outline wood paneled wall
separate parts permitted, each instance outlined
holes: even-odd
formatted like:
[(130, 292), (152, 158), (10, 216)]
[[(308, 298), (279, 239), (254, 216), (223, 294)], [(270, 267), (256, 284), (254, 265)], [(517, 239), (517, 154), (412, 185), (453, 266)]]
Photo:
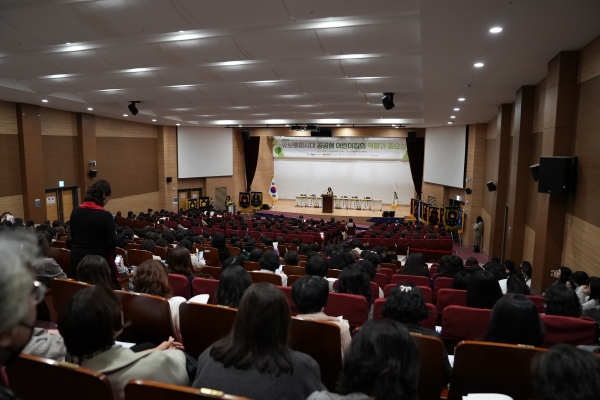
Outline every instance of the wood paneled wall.
[(44, 176), (44, 182), (45, 188), (53, 188), (58, 186), (59, 181), (65, 181), (65, 186), (80, 186), (78, 173), (78, 155), (77, 136), (50, 136), (42, 135), (43, 154)]
[(0, 134), (0, 197), (20, 195), (22, 194), (21, 178), (21, 171), (19, 153), (19, 143), (17, 135), (9, 134)]
[[(159, 210), (160, 208), (159, 191), (117, 198), (111, 198), (105, 208), (107, 210), (114, 214), (118, 211), (121, 211), (123, 215), (126, 215), (128, 211), (132, 211), (137, 215), (141, 212), (146, 212), (149, 208), (153, 210)], [(114, 187), (113, 192), (114, 194)]]

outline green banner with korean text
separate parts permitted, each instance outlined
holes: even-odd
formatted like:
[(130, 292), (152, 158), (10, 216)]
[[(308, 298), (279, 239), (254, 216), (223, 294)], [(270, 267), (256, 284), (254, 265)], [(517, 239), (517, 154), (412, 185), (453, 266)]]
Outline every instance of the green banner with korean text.
[(333, 137), (329, 138), (297, 137), (273, 137), (273, 157), (277, 159), (304, 159), (308, 158), (317, 159), (350, 159), (389, 160), (408, 161), (407, 147), (405, 138), (378, 138), (356, 137)]

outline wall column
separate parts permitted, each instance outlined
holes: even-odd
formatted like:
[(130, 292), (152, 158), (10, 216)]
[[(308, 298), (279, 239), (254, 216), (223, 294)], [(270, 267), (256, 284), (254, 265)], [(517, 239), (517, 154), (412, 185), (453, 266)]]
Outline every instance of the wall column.
[[(577, 87), (579, 52), (570, 51), (560, 53), (549, 62), (546, 84), (546, 92), (544, 114), (544, 124), (541, 156), (571, 156), (575, 132), (575, 119), (577, 100)], [(561, 195), (539, 194), (538, 199), (533, 262), (532, 291), (539, 292), (544, 290), (555, 280), (550, 277), (550, 270), (559, 268), (561, 263), (565, 218), (568, 195)]]
[(523, 254), (525, 230), (525, 224), (527, 209), (528, 183), (531, 178), (529, 163), (532, 133), (533, 129), (533, 119), (535, 92), (535, 86), (523, 86), (517, 92), (515, 104), (512, 146), (508, 196), (509, 211), (505, 253), (505, 259), (509, 259), (519, 265), (523, 258)]
[(32, 220), (37, 223), (41, 223), (46, 220), (46, 202), (44, 182), (43, 157), (43, 149), (41, 131), (41, 121), (40, 106), (18, 103), (16, 108), (21, 176), (22, 191), (23, 195), (24, 217), (27, 220)]
[(487, 128), (486, 124), (474, 124), (469, 126), (466, 178), (473, 180), (465, 183), (465, 187), (472, 190), (471, 195), (465, 194), (465, 203), (464, 210), (467, 215), (465, 222), (462, 244), (469, 247), (474, 245), (474, 230), (472, 226), (476, 221), (477, 216), (481, 216), (483, 204), (483, 190), (487, 190), (484, 185), (484, 174), (486, 151), (486, 132)]
[[(159, 206), (163, 209), (173, 211), (177, 211), (177, 205), (173, 205), (173, 197), (177, 197), (177, 148), (176, 131), (175, 127), (167, 126), (158, 126), (158, 169), (159, 191)], [(171, 177), (173, 182), (167, 183), (166, 181), (167, 177)]]
[(97, 160), (96, 145), (96, 122), (95, 115), (84, 113), (77, 113), (77, 143), (79, 152), (78, 167), (79, 182), (81, 186), (80, 190), (81, 196), (78, 202), (82, 203), (87, 189), (93, 182), (95, 178), (90, 178), (88, 173), (92, 169), (102, 168), (101, 165), (94, 167), (90, 166), (90, 161)]

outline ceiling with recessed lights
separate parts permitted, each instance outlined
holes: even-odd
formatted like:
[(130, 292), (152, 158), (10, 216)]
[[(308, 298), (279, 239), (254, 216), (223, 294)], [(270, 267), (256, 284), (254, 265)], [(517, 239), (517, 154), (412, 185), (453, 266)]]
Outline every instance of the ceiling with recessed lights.
[[(384, 125), (403, 124), (416, 127), (487, 122), (494, 116), (500, 103), (514, 101), (515, 92), (521, 85), (536, 84), (546, 75), (547, 62), (561, 50), (578, 50), (600, 34), (600, 1), (592, 0), (443, 0), (218, 0), (0, 0), (0, 100), (36, 104), (59, 109), (155, 124), (213, 126), (282, 126), (286, 124), (353, 125)], [(394, 93), (395, 108), (386, 111), (382, 104), (383, 93)], [(128, 112), (129, 101), (138, 101), (136, 117)], [(503, 27), (502, 33), (490, 33), (492, 27)]]

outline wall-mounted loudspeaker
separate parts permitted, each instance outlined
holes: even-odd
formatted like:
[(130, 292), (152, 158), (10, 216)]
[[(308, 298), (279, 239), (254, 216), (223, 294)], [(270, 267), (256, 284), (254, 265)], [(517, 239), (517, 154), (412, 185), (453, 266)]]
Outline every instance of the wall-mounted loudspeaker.
[(171, 183), (172, 181), (172, 177), (167, 177), (166, 180), (167, 183)]
[(538, 193), (561, 194), (573, 193), (575, 190), (577, 165), (577, 157), (540, 157), (539, 170)]
[(95, 178), (97, 175), (97, 170), (89, 170), (88, 175), (91, 178)]
[(473, 194), (472, 193), (472, 189), (470, 188), (466, 188), (465, 190), (467, 195)]
[(487, 187), (489, 192), (491, 192), (495, 191), (497, 187), (496, 186), (493, 182), (494, 181), (490, 181), (486, 183)]
[(408, 142), (406, 143), (414, 143), (416, 140), (416, 130), (412, 129), (410, 130), (408, 130), (408, 136), (406, 141)]
[(249, 130), (245, 129), (243, 129), (242, 131), (241, 129), (241, 134), (244, 141), (249, 141), (250, 139), (250, 134)]
[(539, 175), (540, 163), (532, 165), (529, 167), (534, 181), (537, 182), (538, 182), (539, 178)]

